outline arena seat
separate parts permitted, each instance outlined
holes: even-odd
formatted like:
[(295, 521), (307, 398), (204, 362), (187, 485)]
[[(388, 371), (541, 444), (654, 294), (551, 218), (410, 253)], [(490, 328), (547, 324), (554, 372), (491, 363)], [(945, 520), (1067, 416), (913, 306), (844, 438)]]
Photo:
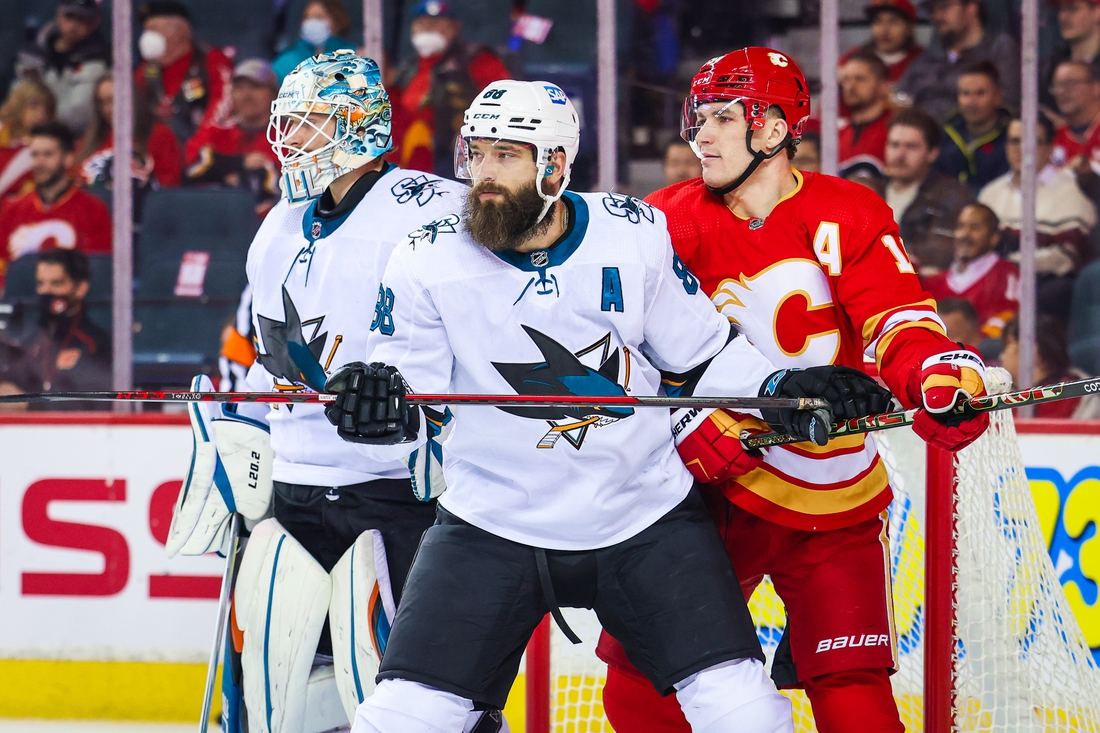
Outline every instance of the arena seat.
[(1074, 287), (1070, 318), (1069, 339), (1069, 351), (1075, 365), (1093, 375), (1100, 374), (1100, 261), (1095, 261), (1083, 269), (1078, 276)]
[(134, 349), (134, 382), (141, 386), (186, 384), (193, 374), (216, 369), (223, 327), (231, 321), (246, 281), (245, 262), (249, 245), (259, 225), (251, 195), (241, 190), (213, 188), (207, 189), (169, 189), (151, 193), (146, 201), (142, 228), (135, 254)]

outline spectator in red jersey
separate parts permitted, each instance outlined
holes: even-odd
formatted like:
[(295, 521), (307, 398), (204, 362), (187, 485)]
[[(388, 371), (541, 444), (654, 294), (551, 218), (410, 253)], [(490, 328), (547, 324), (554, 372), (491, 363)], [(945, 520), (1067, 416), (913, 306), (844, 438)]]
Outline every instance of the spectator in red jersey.
[(139, 10), (144, 29), (139, 39), (139, 50), (144, 61), (137, 68), (136, 79), (140, 89), (156, 101), (155, 109), (158, 120), (171, 128), (181, 146), (192, 137), (201, 124), (225, 120), (230, 103), (229, 90), (232, 73), (232, 64), (221, 51), (193, 38), (193, 31), (187, 7), (176, 0), (150, 0)]
[[(110, 389), (111, 380), (111, 340), (109, 335), (89, 319), (84, 304), (89, 290), (91, 273), (87, 256), (76, 250), (54, 250), (40, 254), (36, 268), (36, 292), (39, 298), (38, 317), (25, 320), (19, 334), (5, 334), (0, 341), (0, 395), (30, 392), (93, 391)], [(61, 409), (95, 409), (85, 403), (65, 404)]]
[(31, 151), (34, 188), (23, 196), (5, 200), (0, 206), (0, 283), (8, 262), (24, 255), (50, 249), (76, 249), (89, 254), (107, 254), (111, 252), (111, 224), (109, 212), (103, 202), (90, 193), (83, 191), (69, 173), (75, 161), (73, 136), (67, 127), (57, 122), (37, 126), (31, 130), (29, 147)]
[(510, 72), (489, 47), (468, 45), (461, 38), (461, 22), (454, 16), (448, 3), (443, 0), (422, 0), (412, 11), (411, 41), (418, 58), (398, 69), (390, 96), (394, 106), (394, 140), (400, 167), (428, 171), (447, 178), (454, 178), (454, 140), (462, 123), (464, 112), (476, 95), (491, 82), (512, 77)]
[(1040, 88), (1040, 98), (1043, 106), (1053, 112), (1057, 112), (1057, 105), (1050, 87), (1057, 67), (1063, 62), (1069, 60), (1079, 61), (1090, 64), (1100, 75), (1100, 0), (1055, 0), (1058, 7), (1058, 20), (1061, 42), (1043, 61)]
[[(153, 187), (171, 187), (180, 184), (182, 165), (180, 147), (170, 129), (156, 119), (150, 106), (142, 93), (135, 93), (133, 100), (133, 158), (131, 170), (135, 185), (142, 190)], [(95, 88), (96, 112), (90, 129), (81, 142), (77, 156), (80, 176), (86, 185), (110, 185), (112, 177), (114, 80), (112, 76), (104, 76)]]
[(1064, 123), (1056, 132), (1051, 161), (1058, 167), (1069, 167), (1083, 173), (1093, 166), (1100, 168), (1100, 74), (1091, 64), (1077, 61), (1065, 61), (1055, 69), (1053, 81), (1050, 88)]
[(861, 52), (849, 57), (839, 68), (838, 76), (841, 98), (848, 111), (848, 116), (842, 120), (838, 138), (839, 173), (843, 177), (848, 177), (848, 172), (855, 166), (872, 167), (879, 177), (884, 176), (887, 126), (891, 113), (889, 105), (890, 88), (889, 73), (886, 65), (875, 53)]
[[(1049, 163), (1054, 132), (1053, 122), (1040, 113), (1037, 140), (1038, 185), (1036, 191), (1036, 209), (1038, 237), (1036, 256), (1038, 310), (1064, 321), (1068, 319), (1075, 275), (1091, 256), (1091, 233), (1097, 222), (1096, 208), (1079, 188), (1071, 171), (1059, 169)], [(1022, 194), (1020, 190), (1023, 126), (1018, 117), (1009, 124), (1007, 153), (1012, 170), (996, 179), (981, 190), (978, 200), (991, 208), (1000, 220), (1003, 235), (997, 251), (1011, 261), (1019, 263), (1019, 236), (1022, 225)]]
[(58, 104), (58, 117), (78, 135), (84, 132), (92, 119), (93, 89), (96, 79), (109, 69), (111, 53), (110, 44), (99, 28), (101, 19), (101, 0), (61, 0), (57, 7), (54, 20), (44, 26), (33, 41), (20, 50), (16, 62), (16, 73), (19, 78), (41, 80), (54, 94)]
[(30, 130), (36, 126), (55, 119), (56, 103), (52, 93), (44, 84), (34, 81), (21, 81), (14, 85), (7, 99), (0, 108), (0, 199), (25, 193), (33, 184), (31, 173), (31, 156), (27, 145)]
[(898, 82), (913, 61), (923, 52), (923, 48), (916, 44), (914, 34), (917, 17), (916, 10), (910, 0), (874, 0), (863, 9), (871, 27), (872, 37), (866, 44), (850, 49), (841, 57), (840, 64), (842, 65), (856, 54), (871, 53), (877, 56), (887, 67), (890, 82)]
[(702, 174), (701, 163), (689, 144), (677, 137), (670, 141), (666, 147), (663, 162), (663, 170), (666, 186), (698, 177)]
[[(1088, 374), (1072, 365), (1068, 351), (1065, 333), (1061, 324), (1051, 317), (1039, 315), (1037, 319), (1032, 384), (1037, 386), (1086, 378)], [(1035, 418), (1100, 419), (1100, 395), (1093, 394), (1085, 397), (1042, 403), (1035, 406)], [(1019, 323), (1014, 318), (1004, 326), (1001, 360), (1002, 366), (1009, 371), (1015, 384), (1020, 385), (1019, 356)]]
[(888, 125), (886, 156), (886, 170), (888, 177), (884, 198), (892, 210), (908, 253), (919, 274), (925, 276), (944, 271), (950, 264), (954, 255), (953, 233), (956, 220), (963, 206), (974, 199), (967, 188), (953, 179), (931, 169), (938, 155), (942, 135), (940, 126), (927, 114), (915, 109), (904, 109), (894, 114)]
[(1009, 171), (1009, 165), (1006, 154), (1007, 129), (1011, 114), (1001, 106), (1003, 99), (999, 74), (995, 66), (987, 61), (983, 61), (962, 70), (958, 78), (958, 110), (944, 125), (945, 139), (935, 166), (937, 170), (956, 179), (969, 187), (974, 194), (995, 178)]
[(972, 203), (963, 208), (959, 215), (955, 230), (955, 257), (948, 271), (922, 280), (926, 290), (937, 300), (960, 297), (970, 301), (978, 312), (982, 336), (996, 338), (1000, 336), (1005, 323), (1018, 312), (1019, 272), (1018, 266), (1001, 258), (995, 250), (1000, 238), (999, 223), (995, 213), (984, 204)]
[(1010, 110), (1017, 110), (1020, 100), (1020, 50), (1015, 40), (1007, 34), (988, 32), (985, 28), (988, 12), (984, 0), (931, 0), (930, 20), (936, 34), (934, 40), (920, 57), (913, 62), (895, 88), (916, 108), (923, 110), (942, 123), (956, 106), (957, 81), (960, 70), (987, 59), (997, 67), (1002, 84), (1005, 104)]
[(267, 130), (272, 102), (278, 94), (278, 82), (272, 64), (262, 59), (248, 59), (238, 64), (234, 71), (231, 93), (232, 107), (230, 118), (225, 123), (204, 125), (187, 144), (185, 157), (187, 162), (186, 179), (187, 183), (215, 183), (249, 189), (256, 197), (258, 214), (263, 216), (279, 198), (279, 161), (267, 139)]

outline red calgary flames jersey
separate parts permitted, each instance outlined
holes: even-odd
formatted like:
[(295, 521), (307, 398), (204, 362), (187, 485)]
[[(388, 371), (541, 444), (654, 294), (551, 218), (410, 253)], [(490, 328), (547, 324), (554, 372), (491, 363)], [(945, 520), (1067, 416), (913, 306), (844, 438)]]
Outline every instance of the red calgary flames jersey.
[[(931, 297), (923, 290), (907, 256), (891, 212), (883, 200), (867, 188), (837, 178), (793, 171), (798, 187), (780, 201), (766, 219), (744, 219), (736, 215), (697, 178), (655, 192), (646, 200), (666, 213), (674, 248), (720, 310), (779, 368), (837, 364), (863, 369), (865, 356), (874, 359), (887, 386), (904, 401), (916, 353), (935, 352), (950, 344)], [(740, 507), (785, 526), (809, 530), (825, 530), (849, 526), (878, 515), (892, 500), (886, 470), (868, 435), (837, 438), (824, 447), (804, 443), (770, 449), (762, 466), (722, 488), (729, 499)]]

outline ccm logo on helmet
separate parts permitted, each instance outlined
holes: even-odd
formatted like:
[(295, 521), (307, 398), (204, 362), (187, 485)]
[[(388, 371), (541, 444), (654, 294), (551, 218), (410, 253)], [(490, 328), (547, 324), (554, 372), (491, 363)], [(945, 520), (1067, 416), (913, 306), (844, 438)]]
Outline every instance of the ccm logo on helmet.
[(865, 646), (869, 647), (874, 646), (888, 646), (890, 642), (887, 634), (871, 634), (867, 635), (862, 635), (857, 639), (856, 635), (824, 639), (818, 642), (816, 650), (817, 653), (833, 650), (837, 650), (845, 648), (856, 648)]
[(566, 95), (559, 87), (552, 85), (544, 85), (544, 87), (549, 96), (552, 103), (555, 104), (565, 105), (568, 99)]
[(789, 63), (788, 59), (782, 54), (775, 52), (769, 52), (768, 57), (773, 65), (781, 67), (787, 67)]

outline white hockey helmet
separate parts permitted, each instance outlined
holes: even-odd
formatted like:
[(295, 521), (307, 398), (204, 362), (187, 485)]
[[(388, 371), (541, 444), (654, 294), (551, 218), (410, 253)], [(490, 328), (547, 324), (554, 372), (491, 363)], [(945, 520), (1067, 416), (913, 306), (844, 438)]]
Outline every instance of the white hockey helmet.
[[(279, 158), (282, 168), (281, 188), (285, 197), (293, 204), (303, 203), (321, 195), (333, 180), (372, 161), (387, 152), (392, 146), (390, 100), (382, 84), (378, 66), (373, 60), (359, 56), (350, 50), (340, 50), (306, 59), (287, 75), (274, 102), (268, 132), (268, 140)], [(307, 141), (299, 145), (289, 145), (286, 140), (303, 129), (312, 132)], [(324, 141), (323, 145), (312, 151), (305, 150), (316, 140)], [(330, 119), (335, 122), (333, 134), (323, 132)], [(310, 114), (326, 115), (323, 121), (310, 120)]]
[[(535, 176), (536, 190), (545, 203), (540, 220), (553, 203), (563, 194), (570, 180), (571, 169), (579, 148), (580, 122), (576, 109), (565, 93), (556, 85), (543, 81), (500, 80), (492, 83), (481, 92), (466, 111), (455, 150), (455, 174), (459, 179), (473, 179), (477, 177), (471, 169), (469, 140), (485, 139), (531, 144), (535, 149), (536, 172)], [(566, 159), (561, 185), (555, 194), (546, 194), (542, 189), (541, 180), (553, 172), (548, 164), (552, 155), (560, 150), (564, 152)]]

